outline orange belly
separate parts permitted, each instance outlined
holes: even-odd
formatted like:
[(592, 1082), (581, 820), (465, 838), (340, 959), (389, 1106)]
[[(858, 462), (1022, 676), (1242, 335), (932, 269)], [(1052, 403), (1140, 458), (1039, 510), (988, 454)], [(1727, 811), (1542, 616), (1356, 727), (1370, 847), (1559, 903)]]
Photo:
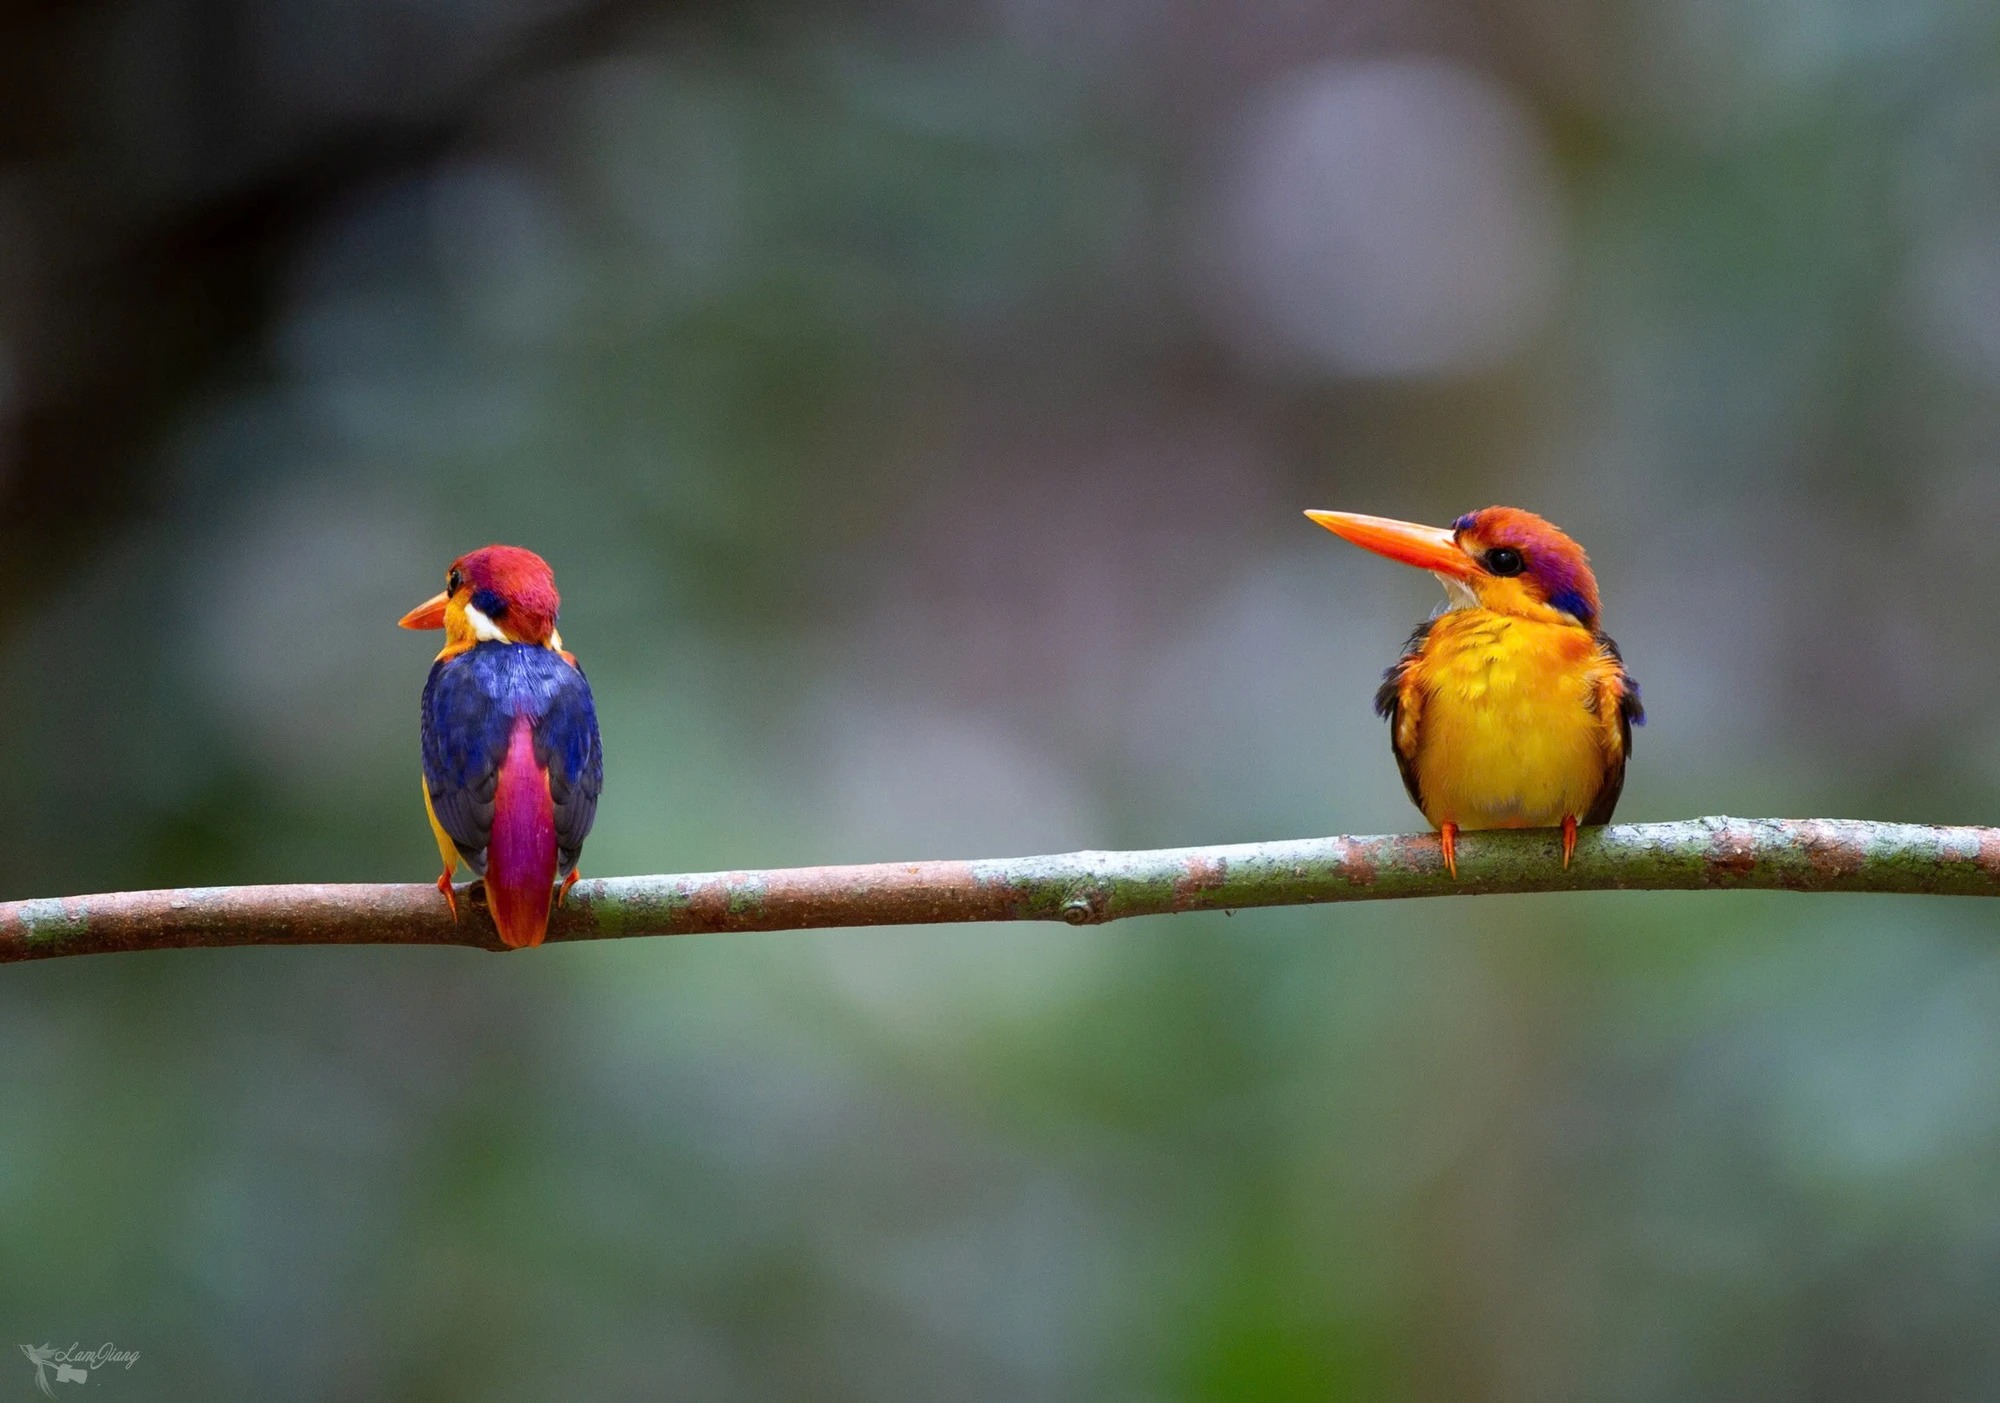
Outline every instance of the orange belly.
[(1608, 663), (1593, 637), (1581, 629), (1470, 609), (1448, 612), (1434, 623), (1414, 673), (1423, 698), (1412, 728), (1410, 751), (1425, 816), (1437, 827), (1449, 822), (1467, 829), (1554, 826), (1591, 810), (1620, 741), (1599, 693)]

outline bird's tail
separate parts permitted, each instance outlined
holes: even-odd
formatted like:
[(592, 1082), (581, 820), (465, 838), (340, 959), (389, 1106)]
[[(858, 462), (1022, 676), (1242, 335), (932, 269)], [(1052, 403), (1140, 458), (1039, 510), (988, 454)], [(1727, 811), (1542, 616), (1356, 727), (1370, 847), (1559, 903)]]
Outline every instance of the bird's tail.
[(499, 771), (484, 879), (490, 910), (504, 944), (516, 948), (539, 945), (545, 937), (557, 864), (553, 803), (546, 772), (535, 759), (532, 723), (527, 716), (516, 717), (505, 757)]

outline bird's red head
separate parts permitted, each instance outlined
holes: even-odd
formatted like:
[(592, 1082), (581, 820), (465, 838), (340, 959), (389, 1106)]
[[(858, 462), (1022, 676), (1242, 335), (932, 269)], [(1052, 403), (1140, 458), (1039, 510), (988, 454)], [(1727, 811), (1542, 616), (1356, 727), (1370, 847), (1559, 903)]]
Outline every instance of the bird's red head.
[(1310, 519), (1363, 548), (1436, 573), (1457, 602), (1512, 615), (1575, 623), (1593, 630), (1599, 625), (1600, 603), (1597, 584), (1582, 546), (1547, 520), (1523, 509), (1495, 506), (1468, 513), (1447, 529), (1349, 513), (1308, 511)]
[(402, 628), (447, 630), (446, 654), (460, 652), (482, 641), (537, 644), (561, 650), (561, 640), (556, 628), (561, 603), (550, 567), (541, 556), (525, 548), (493, 544), (457, 558), (447, 572), (446, 589), (400, 619)]

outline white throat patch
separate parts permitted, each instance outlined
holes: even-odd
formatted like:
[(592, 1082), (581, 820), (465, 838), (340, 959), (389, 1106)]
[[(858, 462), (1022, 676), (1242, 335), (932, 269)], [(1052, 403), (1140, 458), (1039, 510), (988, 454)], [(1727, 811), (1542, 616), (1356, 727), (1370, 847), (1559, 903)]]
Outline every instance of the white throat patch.
[(1443, 585), (1447, 598), (1447, 610), (1480, 608), (1478, 596), (1464, 580), (1441, 573), (1434, 572), (1434, 577)]

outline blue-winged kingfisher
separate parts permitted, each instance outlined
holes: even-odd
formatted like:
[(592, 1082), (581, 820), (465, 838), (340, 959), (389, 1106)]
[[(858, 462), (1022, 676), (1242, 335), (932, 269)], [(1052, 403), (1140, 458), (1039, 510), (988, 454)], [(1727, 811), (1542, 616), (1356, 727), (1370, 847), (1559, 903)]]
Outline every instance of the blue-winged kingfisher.
[(551, 569), (539, 555), (520, 547), (491, 545), (458, 558), (448, 570), (445, 590), (406, 614), (399, 624), (410, 629), (444, 629), (447, 638), (429, 673), (420, 705), (425, 805), (445, 868), (437, 883), (457, 919), (452, 877), (461, 862), (482, 880), (498, 934), (508, 947), (538, 946), (546, 934), (551, 905), (576, 879), (581, 848), (592, 826), (602, 784), (602, 745), (590, 686), (557, 630), (560, 601)]
[(1638, 683), (1626, 671), (1616, 644), (1601, 631), (1599, 589), (1582, 547), (1548, 521), (1522, 509), (1494, 506), (1463, 515), (1447, 529), (1364, 515), (1312, 510), (1306, 516), (1361, 548), (1434, 572), (1447, 592), (1446, 606), (1417, 628), (1376, 695), (1376, 711), (1390, 722), (1392, 748), (1411, 799), (1439, 832), (1444, 862), (1456, 876), (1456, 837), (1465, 829), (1561, 827), (1564, 866), (1573, 854), (1578, 826), (1609, 823), (1622, 789), (1633, 727), (1645, 721)]

